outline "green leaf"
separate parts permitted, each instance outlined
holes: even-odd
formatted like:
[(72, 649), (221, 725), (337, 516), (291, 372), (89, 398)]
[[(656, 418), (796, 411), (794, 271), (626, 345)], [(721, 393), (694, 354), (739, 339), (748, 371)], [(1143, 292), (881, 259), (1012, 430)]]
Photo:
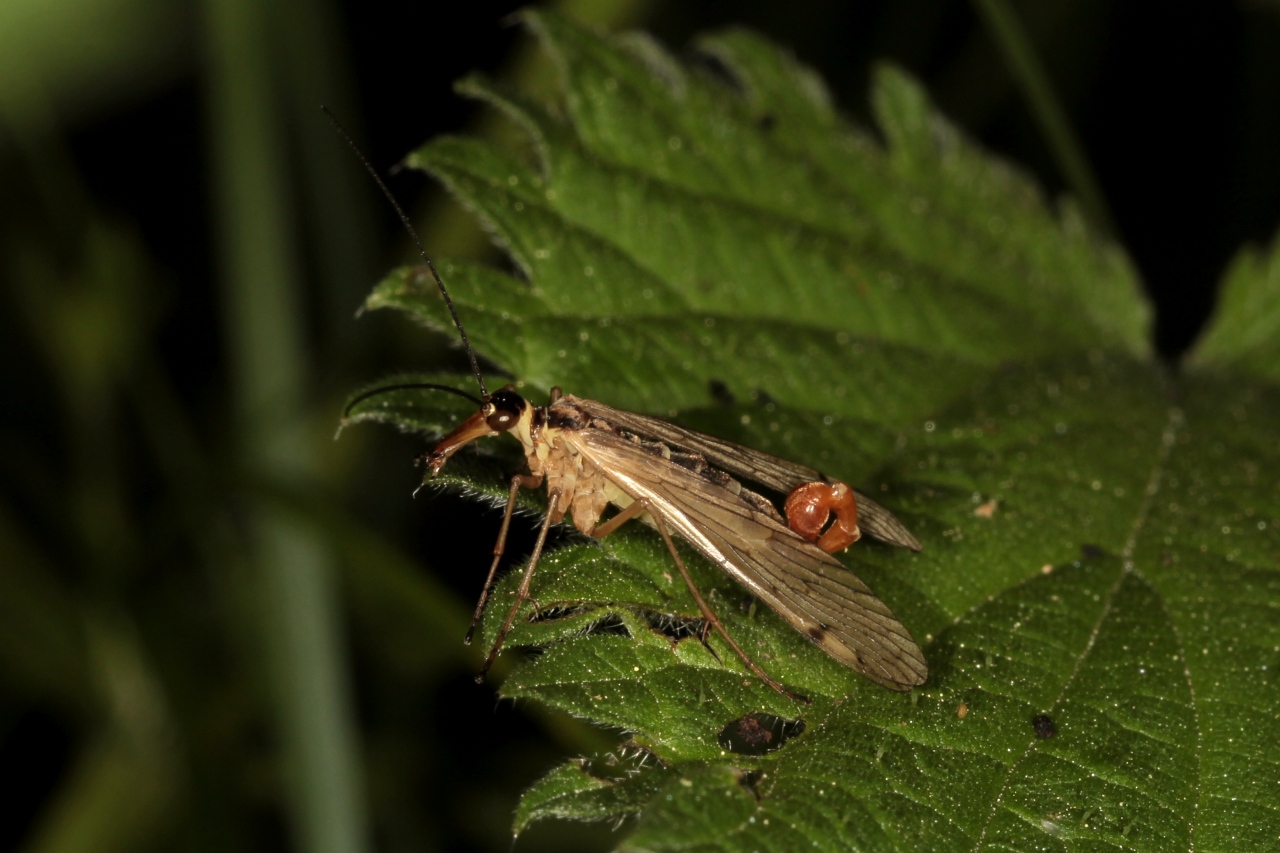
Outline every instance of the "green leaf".
[[(514, 826), (517, 835), (533, 821), (550, 817), (590, 821), (625, 818), (643, 809), (667, 780), (655, 769), (646, 769), (638, 756), (624, 754), (620, 756), (610, 753), (597, 769), (585, 761), (570, 762), (555, 769), (525, 793), (517, 810)], [(591, 775), (592, 771), (608, 773), (608, 780)]]
[[(840, 558), (881, 596), (924, 647), (931, 676), (912, 694), (890, 693), (839, 665), (689, 548), (680, 548), (695, 580), (739, 644), (774, 677), (813, 700), (803, 706), (767, 688), (715, 634), (702, 640), (699, 612), (658, 535), (630, 524), (598, 543), (573, 537), (544, 554), (503, 654), (534, 650), (501, 684), (501, 695), (544, 703), (621, 732), (619, 752), (561, 766), (528, 791), (516, 815), (516, 832), (541, 819), (629, 821), (623, 847), (648, 850), (1267, 849), (1280, 841), (1280, 752), (1272, 729), (1280, 709), (1280, 490), (1276, 480), (1280, 401), (1270, 324), (1279, 310), (1273, 261), (1249, 254), (1232, 269), (1221, 313), (1186, 374), (1171, 375), (1151, 357), (1148, 308), (1124, 252), (1090, 233), (1069, 201), (1051, 209), (1028, 178), (982, 151), (936, 113), (917, 84), (891, 68), (878, 73), (872, 97), (883, 142), (839, 118), (819, 78), (761, 37), (735, 30), (700, 40), (717, 65), (684, 66), (645, 36), (600, 36), (544, 11), (527, 19), (563, 72), (560, 100), (537, 104), (473, 77), (460, 88), (495, 105), (530, 135), (523, 155), (457, 137), (428, 143), (410, 159), (446, 183), (509, 251), (520, 277), (459, 263), (441, 266), (476, 351), (538, 403), (552, 387), (662, 417), (810, 465), (860, 486), (896, 513), (925, 544), (920, 555), (862, 542)], [(431, 280), (409, 268), (392, 273), (370, 296), (369, 307), (392, 307), (449, 336), (457, 335)], [(352, 415), (441, 432), (467, 411), (445, 394), (409, 393), (359, 404)], [(510, 454), (499, 465), (451, 467), (452, 483), (497, 496), (520, 461)], [(490, 643), (515, 599), (519, 570), (501, 579), (482, 629)], [(763, 750), (736, 751), (726, 731), (762, 731)], [(760, 720), (795, 726), (784, 739)]]
[(1219, 304), (1209, 326), (1189, 360), (1195, 367), (1218, 367), (1241, 373), (1247, 373), (1272, 382), (1280, 380), (1280, 233), (1266, 253), (1255, 247), (1248, 247), (1239, 252), (1224, 275), (1220, 288)]

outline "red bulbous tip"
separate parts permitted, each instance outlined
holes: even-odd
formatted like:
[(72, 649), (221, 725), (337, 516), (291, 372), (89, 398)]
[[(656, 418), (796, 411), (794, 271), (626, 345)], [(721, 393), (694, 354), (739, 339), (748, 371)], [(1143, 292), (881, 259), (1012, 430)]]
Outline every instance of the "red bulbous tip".
[(790, 528), (808, 541), (814, 542), (828, 554), (845, 550), (862, 536), (857, 521), (857, 509), (853, 490), (843, 483), (810, 482), (797, 487), (786, 498), (785, 511)]

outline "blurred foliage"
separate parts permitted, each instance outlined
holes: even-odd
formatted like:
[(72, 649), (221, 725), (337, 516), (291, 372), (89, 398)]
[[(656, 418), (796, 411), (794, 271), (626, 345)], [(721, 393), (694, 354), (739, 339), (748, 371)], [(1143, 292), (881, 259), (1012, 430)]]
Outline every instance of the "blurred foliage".
[[(371, 282), (409, 256), (403, 236), (314, 107), (329, 104), (384, 167), (438, 133), (468, 125), (494, 146), (440, 139), (415, 156), (479, 205), (487, 176), (530, 173), (526, 131), (502, 117), (509, 80), (544, 100), (557, 91), (559, 69), (498, 18), (514, 9), (453, 9), (466, 25), (432, 10), (368, 4), (8, 0), (0, 8), (0, 561), (0, 766), (11, 783), (0, 847), (26, 850), (509, 849), (519, 794), (547, 772), (518, 815), (627, 816), (664, 784), (643, 752), (611, 750), (617, 739), (544, 704), (494, 701), (492, 689), (471, 683), (477, 659), (460, 641), (499, 515), (431, 491), (410, 502), (422, 440), (354, 429), (332, 442), (344, 394), (377, 376), (419, 367), (441, 375), (460, 366), (451, 340), (374, 312), (357, 324), (351, 314)], [(1145, 271), (1214, 274), (1245, 236), (1258, 240), (1274, 228), (1275, 9), (1257, 3), (1196, 20), (1189, 46), (1151, 30), (1177, 24), (1092, 3), (1053, 2), (1015, 9), (1091, 154), (1123, 237)], [(992, 143), (1016, 149), (1054, 192), (1071, 182), (1015, 99), (1013, 79), (967, 4), (672, 4), (582, 1), (560, 4), (570, 15), (611, 28), (644, 25), (678, 46), (702, 31), (745, 19), (820, 66), (846, 108), (863, 114), (873, 58), (889, 54), (914, 68), (948, 113)], [(1094, 276), (1039, 261), (1094, 291), (1084, 307), (1001, 313), (994, 299), (980, 326), (936, 346), (965, 345), (952, 370), (997, 363), (1009, 334), (1040, 354), (1101, 334), (1125, 357), (1095, 365), (1095, 394), (1152, 348), (1124, 255), (1112, 255)], [(1119, 180), (1153, 161), (1140, 135), (1117, 132), (1086, 109), (1118, 55), (1136, 55), (1139, 41), (1205, 60), (1156, 66), (1165, 77), (1120, 94), (1133, 114), (1174, 117), (1200, 77), (1229, 92), (1199, 138), (1183, 127), (1166, 138), (1202, 140), (1199, 165), (1144, 196)], [(895, 274), (895, 252), (918, 252), (930, 288), (957, 279), (1007, 295), (1020, 279), (1008, 256), (936, 241), (927, 216), (887, 254), (854, 234), (815, 238), (812, 231), (841, 212), (816, 208), (786, 218), (787, 238), (814, 250), (785, 273), (820, 278), (855, 252), (868, 274)], [(1274, 382), (1275, 248), (1243, 252), (1228, 270), (1218, 319), (1193, 356), (1202, 383), (1227, 374)], [(731, 219), (698, 219), (706, 173), (671, 160), (684, 174), (600, 171), (589, 157), (557, 165), (579, 184), (554, 213), (589, 224), (611, 182), (640, 179), (634, 194), (682, 216), (680, 227), (755, 234), (751, 249), (796, 261), (748, 204)], [(494, 340), (484, 353), (537, 388), (570, 380), (607, 402), (658, 411), (704, 401), (706, 376), (675, 370), (664, 388), (640, 379), (609, 386), (593, 369), (550, 350), (521, 353)], [(495, 261), (476, 222), (437, 193), (411, 204), (434, 252)], [(607, 823), (592, 827), (540, 820), (520, 835), (517, 850), (601, 849), (620, 842)], [(704, 230), (642, 271), (658, 299), (664, 282), (724, 259), (698, 256), (718, 238)], [(454, 482), (499, 492), (508, 460), (457, 458)], [(766, 446), (774, 432), (705, 407), (693, 424)], [(509, 278), (462, 261), (448, 274), (474, 302)], [(843, 463), (852, 476), (877, 470), (897, 435), (878, 433)], [(520, 271), (577, 289), (582, 265), (559, 270), (515, 246)], [(1193, 217), (1211, 163), (1232, 170), (1215, 215)], [(880, 386), (875, 403), (920, 417), (942, 402)], [(1209, 298), (1174, 294), (1191, 306), (1180, 316), (1161, 301), (1162, 328), (1195, 330)], [(469, 77), (463, 90), (498, 104), (473, 120), (449, 86), (477, 66), (496, 77)], [(630, 297), (595, 280), (592, 311), (628, 313)], [(611, 547), (647, 566), (653, 543), (642, 534), (621, 536)], [(435, 429), (457, 413), (393, 398)], [(595, 265), (630, 282), (627, 254), (646, 249), (639, 242)], [(805, 413), (778, 412), (779, 435), (811, 435)], [(754, 346), (773, 345), (772, 307), (761, 302)], [(1003, 624), (997, 601), (954, 635)], [(595, 252), (589, 227), (545, 232)], [(795, 168), (786, 159), (757, 162), (761, 177), (785, 179)], [(698, 779), (739, 793), (738, 780), (709, 765)], [(930, 328), (899, 299), (900, 335)], [(824, 425), (832, 437), (869, 434), (856, 418)], [(1200, 396), (1235, 417), (1255, 402)], [(900, 615), (933, 624), (930, 606), (916, 601)], [(1189, 406), (1187, 436), (1216, 416)], [(600, 559), (602, 552), (573, 545), (560, 560)], [(521, 517), (513, 550), (529, 546), (531, 517)], [(1082, 576), (1115, 570), (1102, 557), (1077, 569)], [(881, 216), (914, 200), (883, 194)], [(554, 332), (595, 333), (570, 316)], [(551, 570), (548, 581), (583, 584), (583, 576)], [(901, 366), (868, 350), (867, 368)], [(634, 339), (666, 340), (639, 321)], [(1034, 215), (1009, 226), (1036, 230), (1046, 221)], [(957, 430), (969, 423), (961, 407), (948, 410)], [(960, 460), (964, 447), (937, 446), (935, 452)], [(702, 332), (687, 327), (672, 333), (687, 344)], [(474, 321), (501, 329), (501, 311)], [(985, 470), (976, 456), (956, 476)], [(843, 717), (821, 737), (844, 736)]]

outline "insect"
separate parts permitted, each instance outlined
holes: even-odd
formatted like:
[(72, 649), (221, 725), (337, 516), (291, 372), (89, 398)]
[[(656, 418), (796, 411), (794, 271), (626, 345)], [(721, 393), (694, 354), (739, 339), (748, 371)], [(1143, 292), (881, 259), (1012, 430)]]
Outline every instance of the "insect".
[[(457, 451), (481, 438), (509, 433), (525, 452), (527, 470), (511, 477), (508, 502), (491, 563), (466, 639), (469, 644), (494, 588), (519, 490), (546, 487), (549, 506), (511, 606), (476, 681), (483, 681), (524, 604), (551, 525), (569, 516), (580, 532), (601, 539), (633, 519), (651, 525), (661, 537), (706, 622), (764, 683), (795, 700), (808, 701), (774, 679), (739, 646), (695, 585), (672, 537), (682, 538), (836, 660), (888, 689), (903, 691), (924, 682), (928, 670), (923, 654), (904, 626), (874, 592), (831, 555), (856, 542), (863, 532), (883, 542), (919, 551), (920, 543), (889, 511), (865, 495), (813, 469), (658, 419), (569, 395), (553, 387), (548, 405), (535, 406), (509, 385), (490, 394), (462, 324), (442, 280), (402, 210), (363, 155), (356, 151), (407, 227), (450, 312), (480, 388), (479, 398), (446, 386), (423, 384), (384, 386), (356, 397), (347, 408), (375, 394), (410, 387), (444, 390), (472, 399), (480, 408), (422, 458), (434, 477)], [(785, 516), (765, 497), (747, 489), (736, 477), (786, 495)]]

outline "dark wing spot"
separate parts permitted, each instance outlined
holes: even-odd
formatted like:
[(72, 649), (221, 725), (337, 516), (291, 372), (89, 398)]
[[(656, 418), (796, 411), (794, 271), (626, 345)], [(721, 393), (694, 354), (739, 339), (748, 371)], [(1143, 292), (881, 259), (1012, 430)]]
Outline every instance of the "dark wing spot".
[[(716, 469), (708, 468), (698, 473), (704, 479), (718, 486), (728, 489), (733, 481), (729, 475)], [(738, 488), (741, 488), (739, 484)]]
[(706, 471), (708, 467), (706, 461), (701, 455), (697, 454), (676, 451), (671, 453), (671, 461), (681, 467), (693, 472), (701, 474)]
[(738, 495), (756, 511), (768, 516), (786, 527), (786, 522), (775, 506), (765, 497), (739, 486)]
[(670, 459), (671, 453), (670, 448), (666, 445), (660, 442), (654, 441), (648, 441), (636, 440), (642, 450), (649, 455), (666, 459)]
[(808, 636), (816, 643), (820, 643), (825, 640), (826, 634), (825, 626), (812, 626), (807, 629)]

